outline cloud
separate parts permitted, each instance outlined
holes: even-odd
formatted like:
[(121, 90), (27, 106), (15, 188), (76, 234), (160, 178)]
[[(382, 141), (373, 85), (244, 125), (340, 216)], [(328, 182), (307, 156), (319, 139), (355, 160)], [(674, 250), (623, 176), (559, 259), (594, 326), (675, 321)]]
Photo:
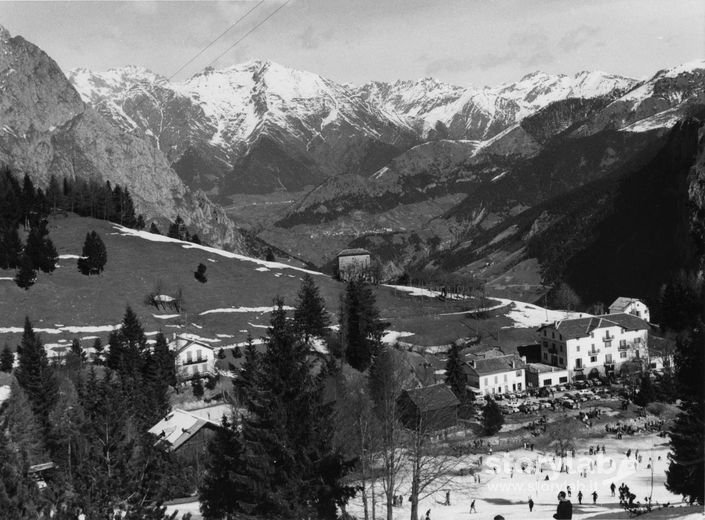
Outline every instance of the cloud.
[(562, 38), (559, 40), (558, 45), (561, 49), (567, 52), (573, 51), (581, 47), (590, 42), (595, 40), (595, 36), (600, 32), (599, 29), (593, 26), (583, 25), (574, 30), (564, 34)]

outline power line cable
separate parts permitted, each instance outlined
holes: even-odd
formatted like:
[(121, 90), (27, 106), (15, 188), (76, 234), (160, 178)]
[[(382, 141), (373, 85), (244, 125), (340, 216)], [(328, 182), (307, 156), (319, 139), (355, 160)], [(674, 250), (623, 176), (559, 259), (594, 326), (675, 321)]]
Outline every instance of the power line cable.
[(235, 47), (251, 34), (275, 15), (288, 4), (289, 4), (291, 0), (286, 0), (284, 3), (266, 17), (260, 22), (247, 32), (239, 39), (236, 41), (222, 53), (209, 63), (206, 67), (210, 66)]
[(172, 75), (167, 78), (167, 80), (171, 80), (180, 72), (184, 69), (199, 57), (217, 42), (234, 27), (251, 13), (264, 3), (265, 0), (260, 0), (258, 3), (241, 16), (216, 38), (184, 64), (176, 71)]

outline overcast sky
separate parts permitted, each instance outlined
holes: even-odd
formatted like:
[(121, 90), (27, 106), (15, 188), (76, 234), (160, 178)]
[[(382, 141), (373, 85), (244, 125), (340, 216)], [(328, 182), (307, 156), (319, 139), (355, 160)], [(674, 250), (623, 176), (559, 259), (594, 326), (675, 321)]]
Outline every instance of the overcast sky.
[[(467, 86), (493, 85), (516, 80), (533, 70), (570, 74), (583, 70), (599, 70), (635, 77), (647, 77), (660, 69), (705, 57), (705, 0), (292, 0), (248, 37), (213, 64), (217, 69), (255, 58), (268, 59), (290, 67), (315, 72), (338, 81), (359, 84), (372, 80), (414, 79), (431, 76), (450, 83)], [(142, 65), (168, 78), (258, 1), (188, 2), (106, 2), (0, 2), (0, 24), (40, 46), (66, 71), (79, 66), (100, 71), (129, 64)], [(177, 80), (197, 73), (285, 1), (267, 0), (177, 76)]]

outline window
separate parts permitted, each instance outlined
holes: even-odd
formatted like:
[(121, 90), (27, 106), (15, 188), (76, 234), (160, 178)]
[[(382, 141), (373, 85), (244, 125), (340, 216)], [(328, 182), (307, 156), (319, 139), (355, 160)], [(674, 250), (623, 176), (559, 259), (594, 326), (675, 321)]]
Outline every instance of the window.
[(608, 363), (612, 363), (612, 354), (606, 354), (605, 358), (605, 362)]
[(517, 383), (517, 387), (518, 391), (521, 391), (522, 389), (522, 383)]
[(568, 379), (567, 376), (563, 376), (565, 377), (560, 377), (559, 379), (559, 383), (567, 383)]
[(605, 340), (604, 343), (605, 348), (610, 348), (611, 346), (611, 340)]
[(624, 352), (620, 352), (620, 359), (621, 357), (623, 359), (627, 357), (627, 353), (623, 351)]
[(494, 384), (497, 384), (498, 382), (498, 376), (494, 376)]
[(484, 385), (487, 386), (489, 385), (489, 378), (485, 377), (487, 378), (484, 378)]
[(544, 360), (548, 360), (548, 356), (546, 352), (544, 352), (543, 355)]
[(555, 332), (552, 331), (552, 339), (555, 339)]
[(544, 379), (543, 382), (543, 386), (550, 386), (552, 382), (552, 380), (550, 379)]
[(203, 361), (203, 354), (201, 349), (198, 349), (196, 355), (198, 363), (199, 362)]
[(507, 382), (507, 374), (504, 374), (503, 380), (505, 381), (503, 382)]
[(515, 377), (521, 377), (521, 370), (517, 370), (515, 375), (517, 376)]
[(580, 352), (580, 347), (579, 343), (576, 347), (576, 351), (579, 352)]
[(188, 364), (192, 363), (193, 359), (192, 357), (192, 353), (191, 351), (187, 351), (186, 357), (186, 361)]
[(575, 368), (582, 368), (582, 360), (581, 358), (577, 358), (575, 361)]
[(590, 358), (590, 362), (592, 363), (596, 363), (597, 361), (597, 356), (591, 356)]
[(637, 344), (641, 344), (642, 340), (642, 338), (640, 337), (638, 337), (634, 339), (634, 342)]
[(543, 331), (544, 336), (547, 336), (547, 331), (545, 328)]
[(548, 348), (548, 343), (547, 341), (543, 341), (542, 344), (543, 348)]
[(563, 345), (559, 345), (559, 351), (562, 352), (563, 352)]
[(626, 340), (622, 339), (619, 343), (620, 348), (626, 348), (627, 345)]
[(559, 364), (561, 364), (562, 366), (563, 362), (563, 358), (561, 357), (557, 358), (559, 359)]

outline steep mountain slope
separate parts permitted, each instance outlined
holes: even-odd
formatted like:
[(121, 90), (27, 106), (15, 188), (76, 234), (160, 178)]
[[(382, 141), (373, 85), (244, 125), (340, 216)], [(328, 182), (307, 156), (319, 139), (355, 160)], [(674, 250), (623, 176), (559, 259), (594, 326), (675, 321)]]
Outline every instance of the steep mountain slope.
[(0, 29), (0, 162), (8, 166), (18, 175), (29, 174), (38, 186), (46, 186), (50, 176), (91, 179), (101, 182), (110, 181), (130, 188), (138, 212), (144, 214), (147, 220), (165, 221), (181, 214), (188, 225), (211, 242), (238, 250), (245, 250), (245, 239), (220, 207), (214, 206), (203, 193), (190, 191), (171, 168), (162, 153), (137, 134), (124, 132), (107, 121), (97, 112), (86, 106), (54, 61), (39, 48), (20, 37), (12, 37), (4, 28)]
[(345, 87), (312, 73), (288, 69), (272, 62), (257, 60), (222, 70), (209, 69), (181, 83), (168, 84), (164, 79), (141, 69), (129, 68), (100, 74), (78, 69), (71, 73), (71, 80), (87, 100), (128, 128), (138, 127), (149, 133), (167, 153), (173, 166), (187, 182), (222, 198), (237, 193), (260, 193), (284, 189), (294, 191), (320, 182), (329, 176), (348, 173), (367, 175), (413, 144), (416, 137), (402, 120), (393, 118), (357, 98)]
[[(397, 157), (367, 180), (326, 181), (296, 203), (276, 225), (291, 232), (303, 234), (305, 224), (310, 238), (336, 235), (337, 240), (330, 245), (339, 246), (346, 216), (351, 211), (364, 212), (357, 222), (367, 222), (368, 234), (383, 231), (388, 237), (379, 248), (380, 254), (387, 249), (389, 239), (404, 245), (414, 231), (433, 229), (444, 247), (463, 242), (470, 244), (478, 234), (495, 233), (494, 227), (521, 212), (605, 176), (613, 175), (640, 158), (649, 156), (648, 151), (669, 129), (674, 118), (685, 117), (703, 104), (705, 63), (700, 62), (658, 73), (626, 94), (614, 100), (614, 94), (589, 98), (570, 98), (557, 101), (529, 115), (492, 138), (484, 141), (440, 140), (420, 144)], [(442, 203), (426, 208), (429, 212), (423, 228), (419, 228), (419, 219), (413, 215), (406, 221), (397, 217), (395, 226), (389, 226), (390, 214), (401, 215), (403, 206), (450, 196), (463, 196), (453, 209)], [(346, 230), (350, 243), (359, 246), (366, 232), (361, 225)], [(265, 234), (271, 242), (280, 243), (275, 228)], [(413, 263), (416, 246), (402, 248)], [(450, 259), (440, 265), (460, 269), (458, 262)], [(636, 90), (647, 96), (640, 99)]]

